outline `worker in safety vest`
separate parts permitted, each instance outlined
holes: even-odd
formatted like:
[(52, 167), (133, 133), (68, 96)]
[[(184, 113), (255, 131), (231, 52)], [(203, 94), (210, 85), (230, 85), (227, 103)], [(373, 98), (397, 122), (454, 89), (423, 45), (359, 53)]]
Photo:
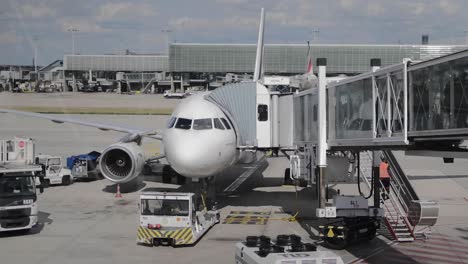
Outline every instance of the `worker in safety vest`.
[(388, 199), (388, 194), (390, 190), (390, 178), (389, 171), (388, 166), (389, 168), (388, 161), (385, 159), (383, 157), (379, 167), (379, 174), (380, 180), (382, 183), (384, 187), (385, 191), (384, 195), (384, 199)]

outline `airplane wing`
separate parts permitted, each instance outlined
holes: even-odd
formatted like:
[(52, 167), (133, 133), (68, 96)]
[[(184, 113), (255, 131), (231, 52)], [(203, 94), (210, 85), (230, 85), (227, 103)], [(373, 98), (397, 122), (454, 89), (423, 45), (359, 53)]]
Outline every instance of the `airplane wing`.
[(152, 138), (158, 140), (162, 140), (162, 134), (157, 131), (148, 131), (136, 129), (129, 128), (107, 124), (103, 124), (94, 122), (84, 121), (65, 117), (63, 118), (49, 115), (23, 111), (14, 110), (10, 109), (0, 109), (0, 113), (8, 113), (26, 116), (47, 119), (53, 122), (62, 124), (63, 123), (69, 123), (98, 128), (99, 129), (105, 131), (115, 131)]

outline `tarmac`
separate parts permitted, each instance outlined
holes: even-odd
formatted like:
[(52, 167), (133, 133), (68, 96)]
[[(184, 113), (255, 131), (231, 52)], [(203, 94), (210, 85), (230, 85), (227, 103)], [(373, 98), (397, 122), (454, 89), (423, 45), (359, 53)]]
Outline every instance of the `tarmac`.
[[(0, 233), (0, 252), (2, 263), (234, 263), (235, 243), (250, 235), (267, 235), (273, 237), (279, 234), (298, 234), (307, 242), (316, 242), (317, 236), (314, 226), (318, 223), (314, 217), (316, 204), (313, 188), (297, 188), (282, 185), (282, 175), (289, 162), (283, 157), (266, 159), (264, 166), (232, 194), (223, 194), (222, 190), (227, 186), (247, 167), (239, 164), (218, 176), (216, 182), (222, 223), (215, 225), (195, 246), (178, 248), (166, 247), (147, 247), (136, 244), (138, 221), (138, 192), (123, 193), (123, 199), (115, 198), (115, 185), (105, 179), (91, 182), (76, 182), (69, 186), (52, 186), (39, 195), (39, 225), (29, 233), (17, 232)], [(441, 159), (404, 156), (403, 152), (396, 152), (396, 156), (409, 176), (421, 199), (439, 200), (440, 208), (439, 220), (427, 240), (410, 243), (395, 243), (387, 233), (381, 232), (374, 240), (353, 246), (346, 250), (336, 251), (346, 263), (468, 263), (468, 163), (464, 160), (455, 160), (455, 164), (443, 164)], [(36, 142), (36, 152), (66, 157), (95, 150), (99, 151), (121, 138), (124, 134), (68, 124), (56, 124), (48, 121), (3, 114), (0, 118), (0, 139), (6, 139), (20, 135), (34, 138)], [(77, 118), (145, 129), (163, 129), (169, 116), (81, 115), (71, 115)], [(232, 224), (227, 220), (239, 211), (246, 211), (252, 214), (268, 214), (268, 220), (259, 224)], [(144, 187), (181, 190), (182, 186), (158, 183), (160, 176), (145, 177)], [(160, 141), (146, 141), (145, 153), (157, 153), (161, 151)], [(352, 194), (357, 193), (355, 184), (339, 184), (333, 187)], [(100, 100), (107, 104), (107, 98), (113, 98), (117, 95), (99, 94)], [(6, 101), (4, 96), (11, 94), (0, 93), (0, 109)], [(74, 101), (87, 101), (88, 97), (78, 94)], [(289, 221), (291, 216), (298, 213), (298, 221)], [(159, 105), (164, 99), (156, 100), (152, 96), (153, 104)], [(40, 95), (43, 104), (48, 101)], [(57, 98), (54, 93), (50, 102)], [(126, 99), (132, 96), (120, 95)]]

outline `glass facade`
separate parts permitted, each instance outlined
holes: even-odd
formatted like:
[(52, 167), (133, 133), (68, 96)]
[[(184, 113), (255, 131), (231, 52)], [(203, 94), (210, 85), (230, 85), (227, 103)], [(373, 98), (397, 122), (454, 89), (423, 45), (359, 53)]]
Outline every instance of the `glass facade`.
[[(424, 45), (324, 45), (317, 44), (311, 46), (312, 61), (315, 62), (317, 58), (327, 58), (327, 74), (356, 74), (369, 71), (370, 58), (380, 58), (383, 66), (401, 63), (404, 57), (414, 60), (427, 60), (463, 50), (468, 48), (468, 46), (446, 46)], [(174, 43), (170, 45), (169, 64), (170, 71), (175, 72), (248, 73), (253, 72), (255, 60), (256, 46), (248, 44), (196, 44)], [(264, 60), (265, 72), (277, 74), (299, 74), (305, 72), (307, 64), (307, 45), (276, 44), (274, 45), (265, 45)]]
[(410, 100), (412, 104), (410, 111), (411, 118), (410, 123), (410, 131), (419, 131), (441, 129), (447, 129), (468, 128), (468, 57), (457, 59), (409, 71), (409, 82)]
[(168, 56), (154, 55), (64, 55), (64, 70), (82, 71), (86, 71), (90, 70), (95, 71), (132, 71), (137, 72), (168, 71)]
[(342, 139), (355, 139), (372, 138), (372, 123), (373, 118), (372, 114), (373, 110), (372, 103), (372, 82), (371, 78), (368, 78), (336, 86), (335, 95), (336, 102), (335, 107), (335, 136), (337, 140)]

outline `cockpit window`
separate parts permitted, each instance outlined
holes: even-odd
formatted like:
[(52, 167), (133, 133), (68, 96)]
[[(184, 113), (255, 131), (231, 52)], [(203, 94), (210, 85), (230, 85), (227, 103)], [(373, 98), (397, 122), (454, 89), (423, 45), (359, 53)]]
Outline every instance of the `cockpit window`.
[(226, 129), (230, 130), (231, 128), (231, 127), (228, 122), (225, 118), (221, 118), (221, 119), (223, 123), (226, 128)]
[(196, 119), (194, 120), (193, 129), (196, 130), (201, 130), (212, 129), (212, 120), (211, 118), (207, 118), (205, 119)]
[(174, 125), (177, 119), (176, 117), (172, 117), (169, 121), (168, 124), (167, 128), (168, 126), (168, 128), (172, 128)]
[(191, 128), (192, 120), (190, 119), (182, 118), (178, 118), (175, 127), (176, 128), (187, 130), (189, 130)]
[(225, 129), (222, 124), (220, 120), (217, 118), (215, 118), (213, 119), (214, 123), (214, 127), (217, 129), (223, 130)]

